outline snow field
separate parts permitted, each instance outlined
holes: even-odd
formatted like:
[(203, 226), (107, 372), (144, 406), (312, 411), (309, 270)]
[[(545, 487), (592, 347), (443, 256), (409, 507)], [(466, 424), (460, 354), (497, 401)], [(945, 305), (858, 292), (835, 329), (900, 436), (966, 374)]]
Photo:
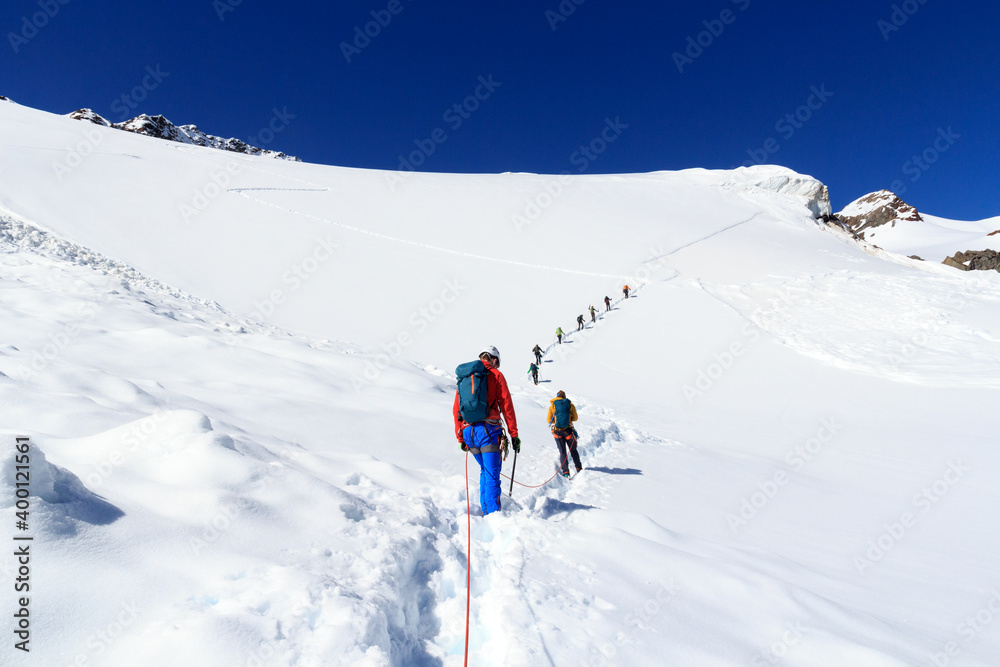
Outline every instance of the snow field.
[[(559, 461), (543, 415), (558, 388), (578, 404), (584, 473), (534, 491), (515, 486), (513, 502), (498, 516), (473, 516), (472, 664), (923, 665), (958, 647), (964, 665), (991, 665), (1000, 651), (995, 625), (964, 620), (985, 610), (997, 585), (996, 456), (997, 281), (858, 245), (813, 220), (822, 205), (819, 182), (776, 167), (574, 178), (528, 226), (514, 220), (552, 179), (546, 176), (413, 174), (391, 189), (385, 173), (266, 161), (119, 133), (89, 140), (78, 122), (5, 104), (2, 114), (0, 297), (0, 414), (5, 432), (32, 435), (38, 476), (35, 640), (37, 664), (458, 665), (464, 640), (466, 543), (464, 471), (450, 421), (454, 366), (489, 342), (502, 350), (524, 441), (516, 479), (533, 484), (548, 479)], [(622, 281), (641, 290), (580, 335), (571, 323), (606, 294), (618, 299)], [(523, 374), (535, 343), (549, 347), (539, 388)], [(10, 500), (10, 457), (0, 457), (2, 503)], [(558, 324), (570, 335), (561, 347), (549, 342)], [(3, 663), (27, 664), (2, 647)]]

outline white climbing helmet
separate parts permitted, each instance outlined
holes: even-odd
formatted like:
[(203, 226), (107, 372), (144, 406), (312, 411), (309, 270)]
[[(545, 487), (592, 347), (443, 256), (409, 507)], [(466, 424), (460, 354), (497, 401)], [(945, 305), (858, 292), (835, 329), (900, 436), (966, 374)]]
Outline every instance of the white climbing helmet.
[(500, 354), (497, 348), (491, 345), (487, 345), (481, 350), (480, 355), (484, 354), (488, 354), (496, 359), (496, 367), (498, 368), (500, 364)]

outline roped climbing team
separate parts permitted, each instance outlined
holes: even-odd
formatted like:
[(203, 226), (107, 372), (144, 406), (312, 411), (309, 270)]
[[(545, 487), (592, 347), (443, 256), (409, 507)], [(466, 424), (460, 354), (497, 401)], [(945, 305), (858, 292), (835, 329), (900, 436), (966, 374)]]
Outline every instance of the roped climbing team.
[[(507, 438), (503, 428), (502, 417), (510, 433), (510, 445), (519, 453), (521, 443), (518, 433), (515, 411), (506, 379), (500, 371), (500, 352), (491, 345), (483, 348), (477, 360), (460, 365), (456, 370), (458, 380), (453, 409), (456, 436), (461, 449), (472, 454), (480, 466), (480, 502), (484, 516), (500, 510), (501, 489), (500, 480), (504, 448)], [(576, 408), (561, 389), (550, 402), (546, 418), (558, 448), (560, 459), (559, 469), (563, 477), (570, 477), (568, 460), (572, 457), (577, 473), (583, 469), (578, 450), (578, 434), (573, 423), (579, 419)], [(532, 351), (535, 358), (528, 371), (536, 385), (544, 351), (536, 344)], [(560, 345), (565, 334), (561, 328), (556, 328), (556, 337)], [(584, 315), (577, 317), (578, 331), (585, 328)], [(596, 323), (596, 308), (589, 306), (592, 323)], [(611, 298), (605, 295), (606, 313), (611, 311)], [(629, 298), (630, 287), (626, 284), (622, 289), (625, 300)]]

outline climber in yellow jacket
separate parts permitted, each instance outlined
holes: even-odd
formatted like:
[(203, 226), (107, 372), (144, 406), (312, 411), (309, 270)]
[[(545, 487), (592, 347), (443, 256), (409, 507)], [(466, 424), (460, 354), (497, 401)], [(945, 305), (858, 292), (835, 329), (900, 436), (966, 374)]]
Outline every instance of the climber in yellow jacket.
[(561, 472), (564, 477), (569, 477), (568, 459), (571, 454), (577, 472), (583, 469), (577, 447), (577, 432), (573, 425), (578, 418), (576, 408), (563, 391), (559, 391), (556, 398), (551, 399), (547, 415), (547, 419), (559, 450)]

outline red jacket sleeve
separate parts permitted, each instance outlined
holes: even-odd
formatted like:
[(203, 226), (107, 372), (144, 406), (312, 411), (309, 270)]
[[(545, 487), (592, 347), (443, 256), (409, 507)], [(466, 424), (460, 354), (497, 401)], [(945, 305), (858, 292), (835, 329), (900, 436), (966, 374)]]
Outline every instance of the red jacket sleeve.
[(496, 378), (498, 389), (497, 404), (506, 422), (512, 438), (518, 436), (518, 429), (512, 400), (507, 383), (501, 372), (497, 369), (491, 369), (494, 377)]
[(453, 414), (455, 426), (456, 437), (458, 440), (462, 440), (462, 435), (461, 433), (465, 425), (460, 416), (459, 395), (457, 388), (456, 390), (453, 408)]

